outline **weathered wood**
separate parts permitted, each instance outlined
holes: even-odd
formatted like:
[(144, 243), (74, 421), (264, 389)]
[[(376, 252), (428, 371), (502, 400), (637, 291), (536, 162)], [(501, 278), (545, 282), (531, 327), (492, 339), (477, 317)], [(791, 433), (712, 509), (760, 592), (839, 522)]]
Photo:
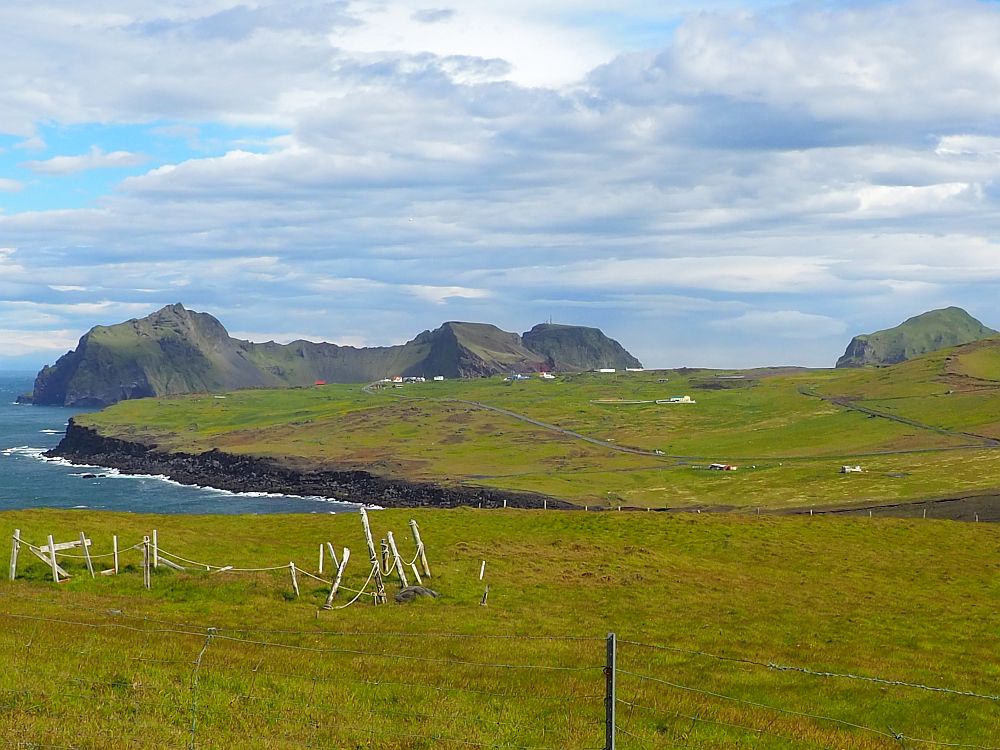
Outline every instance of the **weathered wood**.
[(486, 606), (489, 593), (489, 585), (486, 585), (480, 604), (482, 606)]
[(176, 571), (182, 571), (186, 570), (186, 568), (172, 561), (165, 557), (160, 556), (160, 563), (169, 568)]
[(361, 518), (372, 565), (375, 569), (374, 574), (377, 595), (375, 599), (375, 604), (381, 604), (386, 602), (386, 595), (377, 553), (370, 529), (370, 525), (367, 513), (365, 509), (361, 508), (359, 514)]
[(344, 548), (343, 552), (343, 556), (336, 575), (325, 603), (322, 608), (328, 610), (332, 609), (332, 603), (339, 589), (344, 571), (350, 558), (351, 553), (349, 548)]
[(150, 565), (151, 561), (150, 556), (150, 540), (149, 536), (144, 536), (143, 541), (143, 560), (142, 564), (143, 574), (143, 580), (144, 586), (147, 590), (151, 589), (151, 574)]
[(9, 580), (13, 581), (16, 577), (16, 572), (20, 542), (20, 529), (15, 529), (12, 540), (12, 549), (9, 570)]
[(83, 550), (86, 564), (88, 571), (93, 579), (95, 575), (93, 566), (89, 551), (89, 546), (84, 532), (80, 532), (80, 536), (81, 546)]
[[(60, 543), (56, 543), (52, 544), (57, 552), (71, 549), (75, 549), (81, 546), (81, 540), (73, 540), (75, 541)], [(44, 545), (39, 548), (43, 553), (48, 553), (50, 549), (50, 545)], [(92, 546), (92, 540), (86, 538), (86, 546)]]
[(111, 576), (116, 575), (116, 571), (112, 568), (110, 569), (103, 570), (99, 573), (103, 576)]
[(417, 585), (422, 586), (423, 582), (421, 578), (415, 563), (410, 562), (410, 567), (413, 573), (415, 579), (417, 583)]
[(479, 580), (482, 581), (484, 577), (484, 574), (486, 565), (486, 561), (484, 559), (481, 564), (481, 568), (479, 576)]
[(233, 569), (234, 566), (230, 565), (229, 566), (225, 566), (220, 568), (215, 571), (215, 574), (226, 572)]
[(339, 568), (340, 564), (335, 548), (330, 542), (327, 542), (326, 545), (329, 556), (335, 568)]
[(387, 535), (389, 545), (393, 558), (395, 567), (399, 577), (401, 588), (405, 588), (409, 585), (406, 577), (402, 559), (399, 554), (394, 538), (393, 532), (389, 531)]
[(57, 565), (56, 552), (56, 547), (52, 535), (48, 535), (48, 553), (51, 564), (53, 581), (59, 584), (59, 566)]
[(153, 528), (151, 544), (152, 543), (151, 551), (152, 557), (152, 564), (153, 568), (158, 568), (159, 561), (158, 546), (158, 537), (157, 530)]
[(423, 570), (424, 577), (431, 578), (431, 572), (426, 557), (424, 545), (421, 538), (418, 526), (416, 521), (411, 519), (409, 523), (416, 546)]
[(387, 575), (391, 570), (389, 562), (389, 546), (386, 539), (382, 539), (380, 543), (381, 553), (382, 569), (383, 573)]
[(296, 568), (294, 562), (289, 563), (291, 577), (293, 588), (295, 592), (296, 597), (300, 597), (300, 592), (296, 572)]
[(318, 573), (321, 574), (324, 572), (324, 544), (320, 542), (319, 547), (319, 554)]
[[(52, 562), (50, 557), (39, 552), (34, 548), (27, 546), (27, 549), (47, 566), (52, 567)], [(58, 574), (65, 578), (70, 577), (57, 563), (55, 567)]]
[(113, 534), (113, 553), (114, 565), (113, 570), (116, 575), (119, 573), (119, 555), (118, 536)]

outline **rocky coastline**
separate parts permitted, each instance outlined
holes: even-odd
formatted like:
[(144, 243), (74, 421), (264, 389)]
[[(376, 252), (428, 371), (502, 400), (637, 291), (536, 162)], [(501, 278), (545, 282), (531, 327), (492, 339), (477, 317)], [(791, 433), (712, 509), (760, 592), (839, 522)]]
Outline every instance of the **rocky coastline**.
[(71, 419), (59, 445), (47, 454), (77, 463), (113, 468), (131, 474), (162, 475), (182, 484), (210, 487), (236, 492), (261, 492), (320, 497), (391, 508), (480, 506), (486, 508), (508, 507), (529, 508), (572, 509), (575, 505), (541, 495), (474, 487), (448, 486), (380, 477), (364, 471), (327, 468), (296, 468), (265, 458), (232, 454), (214, 450), (199, 454), (159, 451), (156, 446), (104, 436), (92, 429), (78, 425)]

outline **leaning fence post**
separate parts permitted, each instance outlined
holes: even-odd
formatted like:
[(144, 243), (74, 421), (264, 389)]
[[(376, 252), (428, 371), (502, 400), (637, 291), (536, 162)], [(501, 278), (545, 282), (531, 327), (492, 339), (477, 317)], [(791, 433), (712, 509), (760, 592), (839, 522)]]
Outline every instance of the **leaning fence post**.
[(323, 609), (328, 610), (332, 609), (332, 604), (333, 600), (336, 595), (340, 585), (344, 571), (349, 560), (351, 553), (349, 548), (344, 548), (342, 558), (335, 578), (332, 586), (325, 603)]
[(423, 570), (424, 574), (427, 578), (432, 578), (431, 574), (418, 526), (416, 521), (411, 519), (409, 522)]
[(293, 561), (289, 563), (289, 564), (293, 588), (295, 592), (296, 597), (300, 597), (300, 592), (296, 574), (296, 567)]
[(393, 532), (389, 531), (387, 534), (389, 548), (393, 557), (393, 564), (397, 571), (400, 582), (402, 588), (406, 588), (408, 584), (404, 569), (402, 560), (400, 556), (394, 539)]
[(616, 637), (615, 633), (608, 633), (606, 641), (606, 664), (605, 668), (606, 686), (605, 704), (606, 714), (605, 725), (606, 731), (605, 750), (615, 750), (616, 744), (616, 722), (615, 718), (616, 702)]
[(371, 562), (375, 569), (374, 575), (376, 590), (375, 604), (385, 603), (386, 597), (378, 556), (371, 533), (369, 521), (366, 510), (362, 507), (359, 512), (362, 522)]
[(331, 542), (326, 542), (327, 551), (332, 562), (333, 562), (334, 568), (339, 568), (340, 564), (334, 547)]
[(59, 583), (58, 564), (57, 566), (55, 547), (53, 536), (50, 534), (48, 537), (48, 547), (49, 557), (52, 569), (53, 582)]
[(95, 577), (93, 566), (88, 546), (88, 541), (84, 532), (80, 532), (80, 541), (83, 551), (87, 567), (92, 579)]
[(12, 549), (10, 561), (9, 580), (13, 581), (16, 577), (16, 572), (20, 541), (20, 529), (15, 529), (12, 542)]

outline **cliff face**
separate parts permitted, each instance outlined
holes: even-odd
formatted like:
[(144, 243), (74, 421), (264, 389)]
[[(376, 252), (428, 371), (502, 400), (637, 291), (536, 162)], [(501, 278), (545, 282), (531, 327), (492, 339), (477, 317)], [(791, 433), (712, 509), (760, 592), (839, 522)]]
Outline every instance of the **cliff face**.
[(836, 364), (837, 368), (895, 364), (932, 351), (968, 343), (997, 335), (996, 331), (989, 328), (960, 308), (951, 307), (927, 312), (909, 319), (896, 327), (854, 337)]
[[(534, 337), (545, 351), (534, 350), (517, 335), (488, 324), (449, 322), (400, 346), (361, 348), (303, 341), (286, 344), (252, 342), (231, 338), (220, 322), (208, 314), (190, 311), (179, 304), (170, 305), (145, 318), (93, 329), (80, 339), (78, 347), (38, 373), (30, 402), (74, 406), (105, 406), (125, 399), (199, 392), (213, 392), (256, 387), (305, 386), (319, 380), (334, 383), (366, 382), (396, 375), (413, 376), (480, 377), (506, 372), (551, 369), (556, 361), (559, 369), (586, 369), (614, 365), (601, 353), (610, 341), (631, 362), (636, 360), (597, 330), (560, 326), (558, 331)], [(558, 341), (575, 338), (597, 341), (601, 346), (559, 348)], [(562, 360), (553, 360), (549, 352), (557, 352)]]
[(618, 369), (642, 367), (641, 363), (621, 346), (617, 341), (608, 337), (600, 329), (586, 327), (551, 324), (539, 324), (523, 334), (522, 341), (525, 347), (545, 356), (554, 370), (585, 370), (597, 368), (613, 368)]

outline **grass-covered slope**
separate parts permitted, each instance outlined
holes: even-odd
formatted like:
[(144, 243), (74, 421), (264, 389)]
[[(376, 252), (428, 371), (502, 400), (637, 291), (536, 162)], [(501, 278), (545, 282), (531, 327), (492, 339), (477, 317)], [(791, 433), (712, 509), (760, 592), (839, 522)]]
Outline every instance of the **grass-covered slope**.
[[(78, 347), (38, 373), (31, 399), (35, 404), (105, 405), (133, 398), (265, 387), (303, 386), (318, 380), (343, 383), (364, 382), (391, 376), (420, 376), (477, 377), (515, 370), (538, 371), (553, 367), (549, 355), (526, 348), (518, 334), (505, 332), (490, 324), (449, 322), (433, 331), (425, 331), (404, 345), (364, 348), (300, 341), (284, 345), (271, 342), (260, 344), (231, 338), (219, 321), (207, 314), (190, 311), (178, 304), (165, 307), (152, 315), (111, 326), (97, 326), (81, 338)], [(563, 326), (546, 340), (547, 346), (559, 348), (559, 340), (594, 339), (594, 332), (600, 336), (586, 352), (578, 351), (571, 364), (563, 361), (563, 369), (587, 369), (601, 365), (608, 359), (604, 351), (624, 351), (619, 344), (595, 330)]]
[(934, 351), (975, 341), (997, 335), (997, 332), (987, 327), (960, 308), (950, 307), (927, 312), (909, 319), (893, 328), (857, 336), (850, 342), (845, 353), (837, 362), (836, 367), (860, 367), (868, 365), (886, 365), (895, 364)]
[[(143, 591), (137, 552), (123, 554), (121, 576), (90, 579), (81, 559), (64, 560), (72, 579), (56, 587), (42, 563), (23, 552), (16, 582), (0, 581), (0, 744), (22, 747), (375, 748), (391, 750), (473, 746), (603, 748), (604, 634), (618, 634), (618, 748), (629, 750), (654, 747), (881, 750), (934, 745), (892, 739), (891, 733), (938, 742), (990, 747), (997, 745), (998, 704), (988, 699), (768, 668), (770, 663), (997, 695), (1000, 638), (1000, 527), (988, 524), (856, 519), (498, 511), (456, 510), (371, 513), (376, 539), (392, 529), (407, 561), (414, 551), (406, 527), (411, 516), (420, 524), (440, 600), (376, 608), (360, 602), (344, 610), (317, 613), (328, 587), (300, 574), (301, 598), (295, 599), (287, 569), (257, 573), (153, 572), (151, 592)], [(368, 574), (358, 516), (167, 517), (70, 511), (20, 511), (0, 514), (0, 531), (6, 540), (16, 527), (28, 541), (73, 539), (86, 530), (97, 554), (109, 553), (113, 533), (127, 546), (156, 527), (161, 548), (186, 558), (239, 567), (296, 566), (315, 573), (317, 545), (328, 540), (354, 551), (343, 585), (359, 589)], [(656, 650), (625, 641), (683, 650)], [(488, 583), (488, 606), (479, 604)]]
[[(789, 508), (887, 502), (982, 492), (1000, 487), (997, 449), (1000, 444), (1000, 358), (992, 355), (1000, 343), (990, 340), (927, 355), (890, 368), (826, 370), (664, 371), (606, 374), (584, 373), (547, 380), (504, 382), (499, 378), (437, 382), (371, 391), (356, 385), (273, 391), (242, 391), (220, 398), (198, 396), (125, 402), (103, 412), (79, 417), (78, 422), (105, 435), (157, 445), (163, 451), (202, 452), (217, 448), (227, 452), (275, 457), (300, 465), (362, 469), (387, 477), (542, 493), (590, 506)], [(655, 403), (679, 394), (692, 396), (694, 404)], [(737, 472), (710, 471), (713, 462), (737, 463)], [(862, 464), (862, 474), (839, 474), (844, 464)]]
[(608, 368), (621, 369), (642, 367), (640, 361), (630, 354), (617, 342), (609, 338), (598, 329), (585, 327), (545, 323), (537, 325), (522, 335), (522, 341), (526, 347), (545, 356), (554, 370), (584, 370), (596, 368)]

